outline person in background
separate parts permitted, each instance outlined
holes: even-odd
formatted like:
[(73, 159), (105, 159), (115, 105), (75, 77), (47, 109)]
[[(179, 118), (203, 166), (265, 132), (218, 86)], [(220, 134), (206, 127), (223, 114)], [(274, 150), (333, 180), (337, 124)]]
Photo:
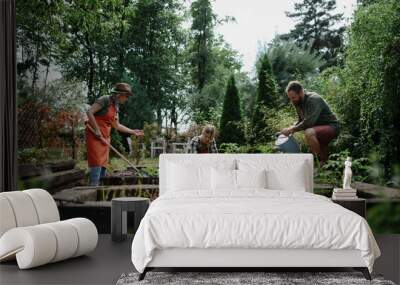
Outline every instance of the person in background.
[(287, 96), (293, 105), (295, 106), (298, 117), (298, 122), (292, 126), (284, 129), (280, 132), (287, 136), (299, 131), (304, 131), (306, 141), (312, 151), (320, 160), (321, 165), (327, 161), (329, 155), (328, 150), (329, 143), (339, 135), (339, 124), (337, 118), (323, 98), (318, 93), (305, 91), (302, 86), (298, 81), (293, 81), (288, 84), (286, 90)]
[(109, 144), (111, 140), (110, 136), (112, 127), (121, 132), (137, 136), (143, 136), (143, 132), (140, 130), (133, 130), (119, 123), (118, 113), (119, 111), (119, 104), (125, 104), (131, 95), (133, 95), (130, 86), (125, 83), (117, 83), (113, 89), (112, 88), (111, 95), (99, 97), (87, 112), (88, 121), (85, 123), (91, 125), (92, 131), (87, 125), (86, 130), (87, 156), (90, 173), (89, 184), (92, 186), (96, 186), (100, 184), (100, 179), (106, 175), (106, 168), (109, 158), (109, 146), (104, 141), (105, 139)]
[(215, 127), (211, 125), (206, 125), (203, 129), (201, 135), (192, 138), (188, 145), (188, 152), (191, 153), (218, 153), (218, 151), (215, 139)]

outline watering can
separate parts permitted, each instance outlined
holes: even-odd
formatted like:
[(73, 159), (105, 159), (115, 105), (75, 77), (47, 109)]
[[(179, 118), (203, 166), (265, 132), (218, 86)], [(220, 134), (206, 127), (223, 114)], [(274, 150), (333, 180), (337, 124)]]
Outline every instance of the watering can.
[(275, 145), (278, 150), (279, 151), (285, 153), (300, 153), (300, 149), (299, 145), (296, 140), (292, 135), (286, 136), (280, 133), (277, 133), (277, 139), (276, 137)]

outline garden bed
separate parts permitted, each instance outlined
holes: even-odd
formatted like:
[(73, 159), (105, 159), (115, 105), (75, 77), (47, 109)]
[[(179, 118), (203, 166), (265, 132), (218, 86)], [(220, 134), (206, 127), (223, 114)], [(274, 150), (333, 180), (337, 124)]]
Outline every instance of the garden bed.
[(18, 167), (18, 173), (19, 179), (18, 183), (20, 189), (37, 188), (41, 188), (45, 189), (51, 193), (54, 193), (60, 190), (69, 187), (80, 186), (85, 184), (85, 170), (75, 168), (75, 160), (66, 160), (64, 161), (59, 161), (36, 164), (31, 163), (29, 164), (20, 164)]
[(154, 185), (159, 183), (159, 178), (155, 175), (149, 175), (146, 171), (144, 167), (139, 167), (140, 174), (131, 168), (125, 170), (121, 170), (115, 171), (102, 178), (101, 182), (104, 185), (135, 185), (139, 184), (150, 185)]

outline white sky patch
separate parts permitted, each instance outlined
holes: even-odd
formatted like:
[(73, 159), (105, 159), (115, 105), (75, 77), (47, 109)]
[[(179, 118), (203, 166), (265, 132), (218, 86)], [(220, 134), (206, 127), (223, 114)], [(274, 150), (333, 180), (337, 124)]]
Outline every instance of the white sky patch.
[[(264, 42), (270, 42), (276, 34), (288, 33), (294, 27), (295, 23), (292, 19), (286, 16), (285, 11), (294, 11), (294, 4), (302, 0), (215, 0), (213, 3), (213, 10), (219, 17), (232, 16), (236, 19), (236, 22), (225, 23), (217, 27), (217, 32), (223, 35), (226, 41), (243, 56), (243, 71), (248, 72), (252, 72), (255, 64), (258, 46)], [(348, 22), (356, 7), (357, 0), (337, 0), (337, 11), (343, 13)]]

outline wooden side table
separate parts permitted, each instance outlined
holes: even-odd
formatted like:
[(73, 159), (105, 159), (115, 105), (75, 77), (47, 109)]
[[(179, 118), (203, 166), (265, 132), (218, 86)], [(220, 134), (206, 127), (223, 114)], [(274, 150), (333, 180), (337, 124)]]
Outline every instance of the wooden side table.
[(355, 199), (332, 199), (333, 202), (338, 204), (345, 208), (354, 212), (358, 214), (364, 218), (366, 218), (366, 200), (361, 198), (357, 198)]
[(144, 216), (150, 204), (150, 200), (148, 198), (136, 197), (123, 197), (112, 199), (111, 210), (111, 236), (113, 241), (124, 241), (127, 237), (127, 212), (134, 212), (134, 232), (136, 232), (141, 220)]

